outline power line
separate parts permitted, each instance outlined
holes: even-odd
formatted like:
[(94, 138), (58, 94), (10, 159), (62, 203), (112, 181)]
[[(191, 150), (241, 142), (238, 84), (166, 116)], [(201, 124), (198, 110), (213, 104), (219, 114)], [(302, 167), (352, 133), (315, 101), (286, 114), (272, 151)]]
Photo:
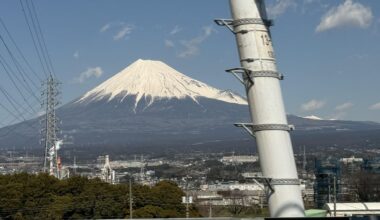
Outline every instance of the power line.
[(0, 85), (0, 90), (4, 95), (8, 101), (12, 106), (15, 110), (16, 111), (20, 114), (19, 109), (19, 108), (14, 105), (22, 106), (20, 107), (29, 114), (33, 114), (30, 112), (16, 101), (16, 100), (12, 98), (8, 92), (2, 87)]
[(40, 26), (36, 16), (31, 9), (30, 4), (29, 6), (28, 0), (25, 0), (25, 2), (27, 9), (29, 13), (31, 23), (34, 30), (38, 45), (47, 69), (49, 74), (49, 75), (53, 75), (55, 76), (54, 72), (52, 68), (51, 62), (49, 55), (44, 45), (46, 46), (46, 44), (44, 40)]
[(40, 63), (42, 67), (43, 71), (45, 75), (45, 77), (48, 77), (49, 74), (48, 73), (47, 68), (46, 68), (41, 56), (40, 51), (37, 45), (36, 40), (33, 33), (28, 17), (27, 12), (26, 13), (24, 5), (22, 1), (23, 0), (19, 0), (19, 1), (21, 5), (23, 14), (28, 27), (29, 32), (31, 36), (33, 44), (35, 49)]
[(10, 49), (4, 39), (0, 33), (0, 39), (5, 47), (7, 51), (10, 56), (13, 63), (16, 68), (16, 69), (21, 76), (22, 80), (31, 92), (33, 93), (33, 92), (29, 84), (26, 80), (24, 75), (26, 75), (26, 76), (28, 79), (33, 85), (37, 90), (38, 88), (38, 87), (34, 82), (29, 76), (30, 75), (26, 74), (22, 67), (18, 62)]
[(49, 63), (51, 70), (54, 76), (56, 77), (55, 72), (48, 49), (46, 45), (46, 43), (41, 27), (37, 14), (36, 9), (34, 5), (33, 1), (30, 1), (32, 6), (32, 11), (33, 9), (35, 19), (37, 22), (38, 31), (39, 31), (42, 41), (44, 47)]
[[(15, 87), (18, 92), (21, 96), (23, 100), (27, 103), (28, 107), (31, 107), (29, 108), (33, 110), (32, 111), (36, 113), (36, 112), (33, 108), (29, 103), (24, 95), (21, 91), (19, 87), (17, 85), (13, 78), (6, 67), (7, 66), (6, 62), (3, 61), (5, 61), (1, 55), (0, 56), (0, 62), (4, 69), (7, 75), (10, 79), (12, 83)], [(33, 93), (32, 94), (33, 96)], [(38, 101), (38, 98), (37, 99)]]
[[(7, 112), (13, 116), (14, 116), (14, 120), (13, 120), (9, 123), (12, 123), (18, 120), (19, 120), (19, 123), (25, 122), (25, 123), (29, 128), (34, 130), (38, 129), (35, 125), (29, 122), (28, 121), (18, 109), (10, 100), (8, 100), (11, 104), (13, 108), (17, 111), (19, 115), (18, 116), (7, 108), (6, 106), (0, 103), (0, 106), (4, 108)], [(0, 136), (0, 138), (3, 138), (9, 135), (13, 131), (18, 127), (16, 126), (14, 126), (10, 128), (5, 133)], [(6, 92), (3, 88), (0, 88), (0, 91), (7, 93)], [(14, 100), (13, 100), (14, 103), (16, 101)], [(27, 111), (25, 108), (24, 111)], [(8, 93), (6, 96), (6, 98), (8, 94), (9, 95)], [(23, 107), (22, 105), (19, 106)], [(19, 119), (22, 118), (22, 120)]]
[(30, 70), (38, 79), (40, 81), (42, 80), (40, 76), (36, 73), (27, 60), (22, 52), (14, 39), (11, 34), (1, 17), (0, 18), (0, 22), (2, 25), (8, 36), (13, 44), (20, 55), (21, 57), (29, 68)]

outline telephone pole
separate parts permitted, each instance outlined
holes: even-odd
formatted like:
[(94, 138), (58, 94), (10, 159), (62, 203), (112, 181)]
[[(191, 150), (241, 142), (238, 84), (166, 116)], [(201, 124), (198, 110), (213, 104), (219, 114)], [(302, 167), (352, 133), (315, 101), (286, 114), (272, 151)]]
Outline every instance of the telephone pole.
[[(42, 107), (45, 112), (45, 116), (42, 120), (42, 135), (43, 133), (42, 141), (40, 141), (44, 143), (45, 152), (44, 150), (44, 157), (43, 172), (48, 172), (48, 170), (54, 170), (58, 171), (56, 166), (58, 157), (57, 154), (57, 150), (55, 146), (57, 141), (58, 125), (57, 127), (58, 120), (56, 116), (56, 108), (59, 104), (58, 98), (59, 92), (58, 88), (60, 84), (52, 75), (49, 75), (47, 79), (43, 82), (42, 99)], [(53, 158), (50, 158), (49, 151), (53, 147)], [(53, 163), (48, 163), (49, 160), (53, 160)]]
[(130, 175), (129, 182), (129, 205), (130, 211), (129, 215), (130, 219), (133, 219), (133, 202), (132, 197), (133, 199), (132, 194), (132, 182), (131, 177)]
[(303, 146), (303, 171), (302, 171), (304, 175), (303, 174), (303, 178), (307, 178), (307, 173), (306, 169), (307, 163), (306, 153), (305, 146)]
[(304, 206), (293, 151), (292, 145), (289, 132), (294, 129), (287, 121), (280, 85), (280, 81), (284, 76), (277, 71), (275, 55), (273, 50), (271, 34), (269, 28), (273, 23), (267, 17), (264, 0), (230, 0), (230, 4), (232, 19), (219, 19), (214, 21), (219, 25), (227, 27), (235, 36), (239, 54), (240, 66), (226, 71), (232, 74), (242, 83), (246, 90), (250, 114), (252, 123), (236, 123), (235, 125), (244, 129), (256, 139), (262, 173), (269, 189), (268, 200), (269, 208), (271, 217), (304, 217)]

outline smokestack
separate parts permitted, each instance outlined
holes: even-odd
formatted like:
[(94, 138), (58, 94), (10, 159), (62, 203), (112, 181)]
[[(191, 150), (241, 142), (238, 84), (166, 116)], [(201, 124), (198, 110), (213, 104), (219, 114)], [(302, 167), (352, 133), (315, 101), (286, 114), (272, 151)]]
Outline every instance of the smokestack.
[(227, 26), (235, 35), (239, 52), (241, 68), (232, 69), (227, 71), (233, 73), (244, 85), (246, 89), (251, 119), (253, 123), (241, 123), (236, 125), (245, 129), (256, 139), (262, 172), (269, 189), (268, 201), (271, 217), (304, 217), (304, 206), (301, 194), (300, 184), (297, 173), (289, 131), (293, 130), (292, 126), (288, 125), (281, 92), (280, 81), (284, 78), (277, 70), (271, 36), (269, 28), (273, 23), (267, 19), (265, 6), (263, 0), (230, 0), (230, 4), (233, 20), (220, 19), (215, 21), (218, 25)]

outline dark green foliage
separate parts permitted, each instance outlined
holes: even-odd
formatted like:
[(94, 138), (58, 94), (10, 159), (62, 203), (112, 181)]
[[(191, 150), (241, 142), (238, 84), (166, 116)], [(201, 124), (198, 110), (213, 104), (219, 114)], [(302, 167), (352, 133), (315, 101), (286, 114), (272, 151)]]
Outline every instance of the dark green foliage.
[[(64, 180), (60, 180), (45, 174), (32, 175), (23, 173), (12, 175), (0, 175), (0, 219), (73, 219), (124, 218), (129, 216), (129, 186), (125, 184), (113, 185), (102, 182), (98, 179), (89, 179), (77, 176)], [(133, 202), (134, 217), (183, 217), (185, 214), (185, 209), (181, 202), (181, 198), (184, 194), (180, 188), (175, 184), (164, 180), (153, 187), (142, 186), (137, 184), (133, 185)], [(192, 208), (191, 212), (194, 216), (198, 215), (198, 211)]]

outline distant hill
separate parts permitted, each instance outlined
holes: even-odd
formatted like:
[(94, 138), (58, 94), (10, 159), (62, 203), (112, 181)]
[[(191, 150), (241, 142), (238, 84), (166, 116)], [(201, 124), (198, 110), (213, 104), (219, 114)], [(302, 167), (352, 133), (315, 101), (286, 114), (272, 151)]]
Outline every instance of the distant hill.
[[(228, 145), (238, 147), (242, 145), (252, 145), (250, 138), (244, 131), (232, 125), (236, 122), (249, 122), (248, 107), (245, 98), (233, 92), (220, 90), (184, 75), (160, 61), (138, 60), (129, 66), (82, 96), (59, 108), (56, 113), (62, 122), (60, 126), (62, 132), (61, 137), (67, 142), (72, 142), (75, 146), (92, 147), (116, 146), (133, 147), (153, 147), (157, 148), (169, 146), (175, 147), (179, 149), (191, 146), (203, 149), (219, 145)], [(345, 134), (363, 134), (355, 138), (360, 141), (367, 138), (366, 134), (380, 134), (380, 124), (372, 122), (363, 122), (328, 120), (324, 120), (313, 118), (305, 118), (289, 115), (288, 120), (297, 127), (293, 135), (296, 143), (300, 140), (306, 140), (315, 144), (329, 140), (332, 145), (336, 142), (352, 140), (353, 136), (345, 136), (345, 139), (334, 139)], [(40, 136), (37, 129), (31, 129), (30, 126), (39, 127), (39, 119), (32, 120), (0, 129), (0, 147), (33, 147), (40, 146), (38, 142)], [(315, 140), (310, 140), (306, 137), (315, 137)]]

